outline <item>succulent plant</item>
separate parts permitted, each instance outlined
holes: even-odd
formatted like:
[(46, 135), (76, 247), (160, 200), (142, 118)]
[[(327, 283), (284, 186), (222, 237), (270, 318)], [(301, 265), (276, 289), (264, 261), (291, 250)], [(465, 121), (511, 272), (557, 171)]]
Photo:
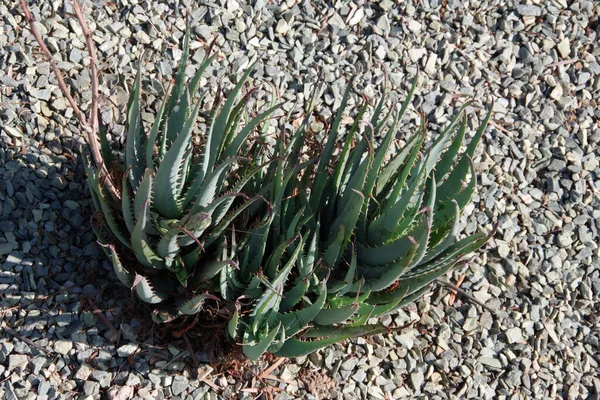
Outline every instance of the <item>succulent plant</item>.
[(163, 101), (147, 135), (141, 118), (141, 67), (138, 72), (128, 101), (124, 161), (121, 165), (101, 129), (98, 148), (98, 81), (93, 38), (77, 0), (71, 3), (82, 28), (90, 54), (92, 101), (89, 121), (76, 104), (34, 21), (26, 0), (20, 2), (31, 31), (51, 65), (61, 89), (87, 135), (93, 162), (84, 161), (95, 211), (91, 224), (118, 277), (139, 299), (153, 307), (152, 319), (160, 324), (182, 319), (188, 332), (198, 320), (221, 319), (218, 323), (251, 360), (267, 352), (286, 357), (300, 356), (347, 338), (384, 332), (389, 329), (369, 321), (391, 312), (421, 296), (431, 282), (461, 262), (465, 255), (481, 247), (495, 230), (458, 239), (460, 211), (468, 204), (477, 182), (472, 158), (491, 114), (490, 110), (463, 152), (467, 124), (463, 106), (433, 143), (425, 147), (425, 125), (400, 146), (397, 129), (414, 93), (414, 84), (400, 108), (390, 107), (384, 115), (385, 95), (378, 101), (369, 120), (363, 119), (370, 107), (364, 103), (344, 137), (341, 128), (352, 86), (348, 86), (323, 146), (308, 141), (315, 90), (306, 110), (306, 116), (298, 128), (284, 124), (274, 144), (267, 144), (272, 115), (280, 106), (272, 100), (269, 108), (250, 118), (246, 110), (252, 90), (236, 101), (252, 69), (244, 74), (223, 102), (218, 92), (203, 133), (194, 134), (202, 100), (195, 97), (203, 73), (215, 57), (207, 56), (188, 83), (185, 78), (189, 46), (189, 26), (185, 35), (182, 59), (172, 88)]
[[(266, 352), (288, 357), (301, 355), (346, 338), (383, 332), (388, 328), (367, 321), (391, 312), (421, 296), (431, 282), (460, 262), (463, 256), (481, 247), (490, 236), (479, 233), (459, 240), (459, 217), (477, 185), (472, 157), (490, 116), (489, 112), (464, 152), (460, 152), (466, 132), (465, 104), (432, 144), (425, 148), (424, 125), (393, 155), (389, 149), (397, 144), (398, 125), (411, 101), (414, 85), (399, 110), (392, 106), (384, 115), (385, 95), (381, 98), (368, 121), (363, 121), (369, 105), (362, 105), (344, 139), (339, 130), (352, 89), (349, 84), (323, 147), (316, 149), (318, 156), (311, 159), (307, 150), (311, 109), (298, 129), (282, 129), (274, 145), (266, 145), (266, 134), (272, 114), (280, 105), (273, 104), (257, 116), (248, 119), (245, 109), (251, 90), (236, 104), (236, 100), (251, 70), (245, 73), (223, 103), (218, 96), (207, 121), (207, 131), (200, 136), (201, 145), (195, 144), (193, 133), (202, 101), (194, 98), (202, 74), (215, 57), (207, 57), (189, 83), (184, 82), (189, 41), (187, 30), (180, 67), (171, 92), (161, 106), (147, 136), (143, 131), (140, 108), (141, 70), (137, 73), (128, 104), (124, 165), (118, 168), (105, 136), (101, 139), (104, 164), (111, 167), (113, 179), (122, 170), (119, 202), (108, 194), (99, 171), (86, 162), (89, 184), (100, 223), (93, 226), (112, 263), (118, 279), (133, 290), (142, 301), (154, 305), (153, 320), (167, 323), (179, 317), (205, 315), (207, 299), (217, 304), (220, 316), (226, 318), (229, 338), (242, 345), (245, 356), (255, 360)], [(256, 130), (259, 140), (247, 141)]]
[(382, 117), (385, 101), (383, 96), (368, 123), (361, 120), (369, 107), (362, 105), (338, 153), (334, 155), (340, 136), (339, 131), (351, 90), (348, 86), (319, 157), (302, 163), (308, 119), (286, 141), (283, 134), (273, 156), (278, 160), (269, 171), (261, 194), (268, 199), (272, 217), (261, 230), (262, 236), (251, 236), (231, 254), (240, 262), (240, 271), (230, 271), (239, 292), (245, 298), (258, 299), (251, 312), (241, 317), (237, 312), (229, 325), (230, 336), (241, 341), (247, 356), (255, 360), (265, 351), (288, 357), (299, 356), (347, 338), (385, 332), (387, 328), (367, 321), (391, 312), (421, 296), (431, 282), (458, 264), (465, 255), (481, 247), (492, 236), (480, 233), (458, 240), (460, 212), (470, 200), (477, 182), (472, 157), (492, 112), (487, 114), (464, 152), (460, 152), (466, 132), (465, 104), (433, 143), (424, 149), (425, 134), (424, 125), (396, 154), (390, 155), (390, 147), (398, 134), (397, 126), (408, 106), (414, 89), (414, 84), (399, 111), (392, 108)]
[(210, 250), (225, 237), (232, 220), (252, 204), (263, 200), (258, 196), (250, 197), (242, 193), (244, 187), (258, 170), (248, 158), (237, 156), (248, 137), (279, 105), (275, 105), (248, 121), (238, 130), (238, 125), (249, 96), (236, 103), (236, 98), (251, 70), (245, 74), (223, 103), (217, 97), (211, 112), (208, 129), (204, 136), (200, 152), (194, 142), (194, 131), (202, 100), (194, 98), (202, 75), (215, 56), (206, 57), (189, 84), (184, 80), (189, 46), (189, 27), (185, 37), (182, 59), (170, 94), (161, 105), (148, 134), (144, 133), (140, 111), (141, 68), (137, 75), (128, 100), (124, 165), (119, 165), (117, 157), (111, 151), (105, 135), (101, 135), (101, 146), (104, 165), (110, 166), (112, 179), (121, 174), (120, 201), (115, 201), (104, 187), (99, 168), (94, 168), (89, 160), (84, 161), (97, 218), (93, 226), (100, 243), (112, 261), (117, 276), (122, 283), (134, 290), (139, 298), (145, 302), (157, 305), (153, 317), (156, 322), (170, 321), (178, 316), (196, 314), (202, 307), (204, 300), (216, 297), (200, 289), (204, 281), (214, 278), (225, 265), (236, 265), (232, 260), (216, 260), (222, 253)]

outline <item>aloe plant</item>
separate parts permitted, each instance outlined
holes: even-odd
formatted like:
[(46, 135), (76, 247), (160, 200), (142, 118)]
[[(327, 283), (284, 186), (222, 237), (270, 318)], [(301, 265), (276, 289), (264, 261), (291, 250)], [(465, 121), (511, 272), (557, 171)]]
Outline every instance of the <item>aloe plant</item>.
[[(248, 121), (239, 129), (239, 122), (249, 98), (247, 94), (241, 101), (235, 102), (251, 70), (243, 75), (222, 105), (218, 98), (214, 103), (201, 152), (194, 144), (195, 129), (202, 100), (195, 98), (201, 76), (216, 56), (207, 56), (190, 82), (186, 82), (185, 74), (189, 45), (189, 27), (185, 37), (182, 58), (174, 84), (168, 96), (159, 108), (149, 132), (143, 132), (140, 101), (142, 72), (140, 67), (131, 90), (127, 108), (126, 141), (124, 155), (124, 165), (118, 166), (105, 136), (101, 136), (103, 164), (112, 166), (114, 178), (118, 171), (123, 171), (120, 190), (120, 203), (109, 196), (98, 169), (88, 160), (84, 160), (94, 205), (101, 216), (101, 222), (93, 226), (100, 243), (112, 261), (117, 276), (121, 282), (130, 287), (144, 303), (157, 304), (153, 318), (158, 322), (169, 321), (179, 316), (196, 314), (202, 307), (204, 300), (217, 297), (200, 289), (226, 265), (235, 266), (235, 261), (220, 260), (220, 251), (211, 251), (225, 236), (233, 219), (251, 205), (264, 200), (259, 196), (249, 196), (243, 193), (244, 187), (259, 170), (251, 160), (238, 155), (246, 139), (279, 105), (274, 105)], [(124, 254), (135, 256), (124, 260)]]
[(426, 146), (424, 125), (397, 150), (399, 126), (412, 98), (414, 84), (399, 109), (393, 106), (386, 111), (384, 94), (367, 120), (368, 104), (364, 104), (353, 118), (353, 123), (344, 136), (340, 127), (353, 86), (349, 85), (322, 147), (307, 142), (315, 90), (306, 110), (306, 116), (297, 129), (282, 128), (274, 145), (266, 145), (274, 112), (281, 106), (272, 100), (269, 108), (250, 118), (246, 109), (252, 90), (236, 101), (252, 69), (244, 74), (223, 102), (218, 92), (203, 132), (195, 132), (202, 99), (196, 98), (201, 76), (216, 56), (207, 56), (188, 83), (185, 76), (190, 39), (189, 26), (184, 37), (183, 55), (173, 84), (146, 133), (141, 116), (142, 71), (138, 70), (127, 106), (125, 155), (115, 154), (101, 129), (98, 149), (97, 124), (99, 95), (94, 42), (78, 2), (71, 1), (90, 53), (92, 101), (89, 121), (74, 101), (35, 23), (26, 0), (20, 2), (31, 31), (53, 69), (59, 85), (87, 135), (93, 162), (83, 160), (96, 213), (91, 224), (119, 279), (135, 296), (152, 307), (152, 319), (158, 323), (192, 320), (182, 332), (190, 331), (198, 319), (224, 318), (227, 335), (252, 360), (267, 352), (286, 357), (303, 355), (344, 339), (384, 332), (388, 329), (368, 321), (391, 312), (423, 295), (431, 282), (461, 262), (465, 255), (481, 247), (495, 231), (459, 238), (459, 219), (477, 184), (472, 158), (491, 114), (490, 110), (463, 152), (467, 125), (464, 105), (433, 142)]
[[(385, 96), (377, 103), (369, 120), (362, 120), (370, 107), (362, 105), (344, 139), (340, 129), (352, 88), (349, 84), (317, 159), (308, 159), (306, 149), (311, 109), (298, 129), (281, 131), (274, 146), (266, 146), (272, 115), (280, 106), (273, 101), (267, 109), (250, 119), (245, 110), (251, 91), (236, 101), (252, 69), (246, 72), (224, 101), (217, 96), (198, 146), (195, 142), (195, 129), (202, 100), (195, 97), (201, 77), (215, 56), (207, 56), (190, 82), (184, 79), (189, 45), (189, 28), (183, 45), (183, 54), (172, 90), (161, 105), (148, 132), (144, 130), (141, 117), (141, 68), (137, 74), (128, 104), (124, 164), (112, 172), (123, 170), (118, 203), (107, 191), (98, 169), (85, 161), (93, 201), (103, 223), (94, 225), (95, 233), (113, 264), (117, 277), (143, 301), (154, 306), (153, 318), (158, 324), (200, 314), (207, 318), (206, 301), (215, 302), (228, 321), (226, 331), (232, 341), (242, 346), (246, 356), (255, 360), (266, 352), (288, 357), (303, 355), (342, 339), (384, 332), (386, 327), (368, 324), (369, 320), (391, 312), (421, 296), (431, 282), (458, 264), (465, 255), (481, 247), (490, 236), (480, 233), (458, 240), (460, 212), (468, 203), (477, 183), (472, 157), (490, 116), (489, 111), (465, 150), (461, 151), (467, 128), (464, 105), (434, 142), (426, 148), (424, 126), (394, 154), (389, 149), (397, 141), (398, 129), (415, 89), (414, 84), (400, 108), (391, 107), (384, 114)], [(104, 135), (101, 139), (104, 164), (114, 166), (118, 159), (112, 153)]]
[(396, 154), (390, 154), (390, 147), (398, 133), (398, 126), (410, 102), (415, 86), (413, 85), (399, 110), (390, 109), (383, 117), (385, 101), (382, 96), (368, 121), (363, 121), (367, 105), (360, 109), (337, 154), (333, 152), (340, 142), (340, 128), (352, 87), (347, 88), (318, 159), (301, 163), (309, 118), (286, 140), (281, 136), (273, 155), (276, 159), (262, 180), (262, 194), (269, 202), (270, 216), (262, 226), (260, 236), (245, 237), (243, 244), (235, 246), (231, 255), (241, 263), (238, 271), (230, 270), (231, 293), (257, 300), (251, 312), (241, 318), (239, 311), (229, 323), (229, 334), (242, 343), (246, 355), (254, 360), (266, 351), (285, 357), (299, 356), (344, 339), (385, 332), (386, 328), (380, 325), (369, 325), (367, 320), (388, 314), (421, 296), (431, 282), (458, 264), (465, 255), (481, 247), (493, 235), (480, 233), (458, 240), (460, 212), (468, 203), (476, 185), (476, 178), (472, 157), (492, 112), (487, 114), (465, 150), (461, 152), (467, 125), (463, 106), (434, 142), (425, 148), (424, 125)]

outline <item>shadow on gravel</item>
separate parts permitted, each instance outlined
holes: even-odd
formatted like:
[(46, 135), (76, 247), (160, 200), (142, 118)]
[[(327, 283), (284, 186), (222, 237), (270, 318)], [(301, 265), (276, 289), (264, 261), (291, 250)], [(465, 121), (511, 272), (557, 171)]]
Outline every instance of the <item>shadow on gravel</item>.
[[(88, 335), (90, 340), (111, 330), (107, 323), (109, 319), (118, 326), (117, 316), (123, 314), (128, 303), (129, 291), (120, 285), (99, 247), (89, 223), (91, 203), (82, 165), (78, 157), (58, 142), (48, 146), (30, 139), (27, 146), (15, 148), (15, 139), (1, 135), (0, 147), (0, 319), (10, 329), (26, 338), (58, 340), (72, 338), (78, 334)], [(111, 332), (106, 339), (114, 340), (115, 333)]]
[[(111, 266), (97, 243), (89, 222), (92, 206), (83, 167), (78, 155), (63, 147), (59, 140), (51, 145), (28, 138), (26, 147), (14, 145), (15, 141), (0, 131), (0, 326), (0, 373), (21, 373), (28, 368), (27, 380), (33, 379), (52, 364), (59, 370), (68, 365), (69, 375), (57, 380), (56, 385), (70, 385), (79, 379), (77, 386), (60, 389), (82, 392), (86, 367), (94, 380), (102, 382), (102, 374), (111, 374), (110, 384), (125, 385), (130, 370), (146, 375), (154, 367), (176, 370), (186, 368), (185, 360), (191, 358), (182, 339), (169, 341), (173, 347), (162, 346), (159, 336), (130, 298), (131, 292), (118, 281)], [(21, 386), (13, 382), (13, 390), (17, 397), (30, 391), (35, 382)], [(193, 354), (198, 362), (208, 362), (201, 352)]]

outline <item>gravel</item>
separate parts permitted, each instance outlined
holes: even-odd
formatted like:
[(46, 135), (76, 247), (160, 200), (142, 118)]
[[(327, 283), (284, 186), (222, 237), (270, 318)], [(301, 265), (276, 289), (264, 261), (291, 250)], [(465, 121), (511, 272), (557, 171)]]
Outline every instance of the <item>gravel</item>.
[[(145, 51), (143, 82), (148, 112), (153, 113), (175, 68), (188, 15), (193, 28), (191, 75), (214, 36), (220, 61), (210, 68), (202, 87), (231, 89), (237, 75), (258, 59), (252, 79), (260, 88), (254, 94), (258, 107), (268, 101), (268, 81), (275, 85), (296, 119), (320, 72), (326, 85), (316, 102), (316, 110), (326, 119), (339, 104), (346, 83), (354, 76), (356, 92), (374, 101), (379, 96), (386, 76), (402, 98), (415, 78), (419, 85), (402, 129), (408, 135), (423, 113), (435, 133), (468, 97), (475, 101), (467, 110), (472, 129), (494, 100), (494, 116), (473, 161), (480, 178), (473, 204), (465, 209), (462, 224), (467, 234), (500, 223), (497, 235), (464, 266), (445, 276), (495, 312), (488, 311), (441, 286), (384, 320), (385, 325), (403, 327), (399, 332), (343, 342), (306, 357), (286, 361), (269, 373), (278, 379), (251, 379), (272, 364), (263, 360), (238, 375), (218, 374), (206, 365), (194, 369), (183, 341), (168, 347), (138, 340), (133, 329), (141, 323), (125, 311), (130, 293), (118, 283), (99, 249), (88, 223), (92, 207), (77, 149), (85, 142), (51, 72), (23, 21), (15, 1), (0, 0), (0, 324), (0, 399), (68, 399), (253, 398), (266, 386), (282, 398), (395, 398), (598, 398), (600, 390), (600, 257), (598, 232), (600, 217), (600, 60), (598, 3), (589, 0), (540, 2), (461, 1), (377, 2), (282, 2), (221, 0), (200, 6), (188, 0), (173, 2), (84, 2), (103, 73), (100, 88), (102, 122), (111, 125), (110, 140), (122, 144), (127, 90), (134, 77), (140, 55)], [(87, 53), (80, 28), (70, 14), (70, 7), (45, 5), (31, 8), (77, 100), (87, 106), (91, 98)], [(315, 122), (313, 130), (322, 132), (323, 124)], [(349, 105), (356, 106), (361, 98), (355, 95)]]

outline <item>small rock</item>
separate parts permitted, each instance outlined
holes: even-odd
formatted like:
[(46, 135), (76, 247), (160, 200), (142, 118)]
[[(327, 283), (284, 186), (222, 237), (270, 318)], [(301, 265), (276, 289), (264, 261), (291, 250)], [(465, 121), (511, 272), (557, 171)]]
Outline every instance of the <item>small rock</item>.
[(12, 354), (14, 355), (9, 355), (8, 360), (8, 367), (7, 369), (9, 372), (15, 369), (20, 368), (22, 369), (26, 367), (28, 362), (28, 357), (27, 355), (19, 354)]
[(38, 357), (33, 357), (31, 361), (33, 367), (31, 371), (35, 374), (39, 374), (42, 368), (46, 365), (47, 359), (43, 356), (36, 356)]
[(49, 101), (51, 97), (51, 93), (52, 93), (50, 89), (29, 89), (29, 94), (33, 97), (37, 99), (45, 101)]
[(12, 243), (0, 243), (0, 256), (3, 256), (9, 254), (13, 249), (17, 247), (17, 245)]
[(151, 39), (148, 34), (147, 34), (142, 30), (141, 30), (137, 32), (132, 36), (142, 44), (149, 44), (151, 43)]
[(71, 341), (63, 340), (59, 340), (55, 342), (54, 346), (54, 350), (58, 353), (66, 356), (73, 347), (73, 343)]
[(348, 23), (351, 26), (353, 26), (357, 24), (361, 21), (365, 14), (364, 10), (362, 8), (358, 8)]
[(76, 202), (72, 200), (66, 200), (63, 204), (64, 206), (70, 210), (75, 210), (79, 208), (79, 204)]
[(568, 39), (566, 38), (565, 38), (557, 45), (557, 49), (560, 55), (564, 58), (570, 57), (569, 56), (571, 51), (570, 47), (570, 43)]
[(364, 369), (359, 369), (352, 377), (352, 379), (358, 383), (359, 383), (363, 382), (366, 378), (366, 373)]
[(501, 362), (497, 359), (489, 357), (479, 357), (478, 361), (482, 364), (487, 365), (487, 366), (500, 369), (502, 366)]
[(5, 362), (6, 358), (7, 358), (14, 348), (13, 344), (9, 342), (5, 342), (0, 345), (0, 364)]
[(84, 381), (87, 380), (92, 371), (90, 367), (86, 364), (82, 364), (74, 376), (75, 379)]
[(127, 380), (125, 384), (127, 386), (134, 386), (140, 384), (141, 381), (139, 376), (134, 373), (130, 373)]
[(84, 383), (83, 390), (84, 388), (84, 393), (89, 396), (94, 396), (99, 394), (99, 391), (100, 387), (99, 383), (91, 381), (87, 381)]
[(573, 242), (570, 232), (562, 232), (557, 235), (556, 240), (558, 246), (562, 248), (566, 248), (570, 246)]
[(430, 55), (427, 61), (424, 69), (425, 71), (428, 75), (433, 75), (436, 71), (437, 54), (431, 54)]
[(517, 5), (516, 9), (518, 13), (522, 16), (541, 16), (541, 9), (539, 6), (533, 5)]
[(276, 29), (275, 29), (278, 34), (285, 35), (289, 30), (289, 26), (286, 20), (284, 19), (280, 19), (277, 24)]
[(556, 101), (560, 101), (562, 97), (563, 93), (563, 89), (561, 85), (559, 83), (558, 85), (554, 87), (550, 94), (550, 98), (551, 98)]
[(411, 336), (407, 334), (402, 334), (404, 335), (399, 335), (395, 337), (396, 341), (406, 348), (408, 350), (412, 349), (414, 342)]
[(593, 171), (597, 169), (600, 163), (600, 161), (595, 157), (594, 156), (587, 158), (583, 163), (583, 168), (587, 171)]
[(498, 248), (497, 246), (498, 253), (501, 258), (506, 258), (510, 253), (510, 247), (504, 242), (502, 242), (498, 241)]
[(483, 290), (480, 290), (473, 292), (473, 295), (476, 299), (484, 304), (492, 297), (492, 295)]
[(522, 333), (520, 328), (516, 327), (506, 330), (505, 334), (508, 342), (509, 343), (511, 344), (516, 343), (522, 340)]
[(117, 352), (120, 357), (127, 357), (132, 354), (138, 349), (138, 345), (131, 343), (132, 344), (127, 344), (122, 346), (117, 349)]
[(408, 54), (411, 61), (416, 62), (422, 58), (423, 56), (427, 54), (427, 50), (424, 48), (412, 48), (408, 50)]
[(390, 10), (394, 5), (394, 2), (390, 0), (384, 0), (379, 3), (379, 7), (384, 11), (386, 12)]
[(588, 72), (584, 72), (580, 73), (577, 79), (577, 84), (579, 85), (583, 85), (587, 83), (591, 77), (591, 74)]
[(387, 16), (383, 15), (378, 21), (377, 23), (377, 27), (381, 30), (383, 35), (385, 36), (389, 35), (389, 34), (391, 30), (390, 22)]
[(407, 26), (410, 31), (414, 33), (418, 33), (421, 31), (422, 25), (422, 24), (417, 21), (413, 20), (409, 20), (407, 24)]
[(415, 390), (419, 390), (423, 384), (424, 382), (424, 375), (422, 371), (415, 371), (410, 375), (412, 385), (414, 389)]
[(478, 319), (476, 318), (466, 318), (462, 328), (467, 332), (468, 332), (472, 331), (476, 329), (478, 325)]
[(337, 12), (334, 12), (332, 16), (327, 20), (328, 24), (339, 29), (345, 29), (346, 25), (344, 21), (341, 17)]
[(177, 396), (182, 393), (189, 387), (189, 383), (187, 379), (183, 376), (179, 375), (175, 377), (171, 386), (171, 389), (173, 393), (173, 395)]
[(127, 400), (132, 398), (134, 394), (134, 388), (126, 386), (112, 386), (108, 391), (108, 400)]
[(209, 42), (212, 40), (213, 34), (213, 29), (210, 25), (200, 24), (194, 29), (196, 34), (200, 36), (205, 41)]
[(69, 59), (72, 63), (77, 64), (79, 64), (83, 58), (83, 54), (80, 50), (76, 48), (72, 48), (70, 53), (69, 55)]
[(343, 370), (348, 371), (352, 371), (356, 366), (357, 365), (359, 360), (355, 357), (352, 357), (342, 363), (340, 367), (342, 371)]
[(42, 396), (46, 396), (48, 393), (51, 387), (50, 383), (48, 381), (44, 380), (40, 380), (40, 381), (37, 388), (37, 395), (41, 397)]
[(99, 370), (94, 370), (92, 373), (92, 378), (97, 381), (102, 388), (108, 388), (110, 385), (112, 379), (112, 375), (108, 372)]

